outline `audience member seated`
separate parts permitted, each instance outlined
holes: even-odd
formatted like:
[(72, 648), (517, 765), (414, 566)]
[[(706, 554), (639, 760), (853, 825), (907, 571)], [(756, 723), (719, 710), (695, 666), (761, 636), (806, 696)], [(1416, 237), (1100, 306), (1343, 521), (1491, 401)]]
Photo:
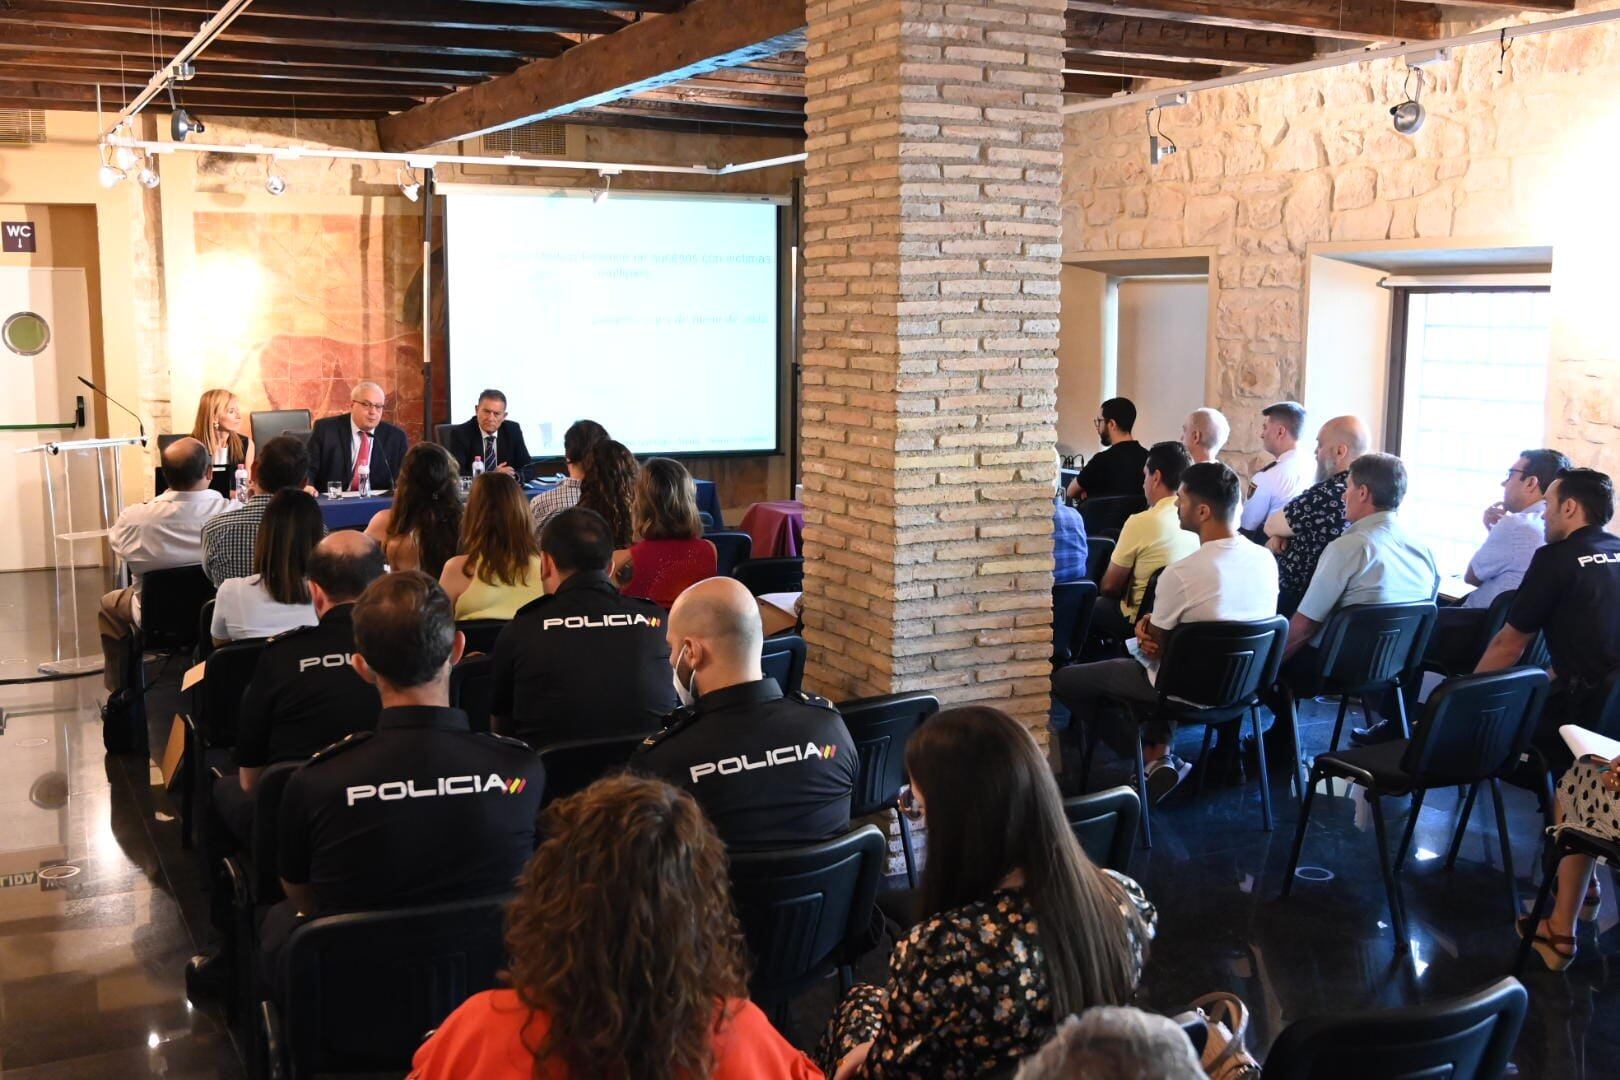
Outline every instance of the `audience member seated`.
[(350, 911), (417, 906), (499, 894), (510, 890), (534, 848), (544, 777), (538, 758), (524, 744), (492, 734), (471, 732), (466, 712), (448, 707), (449, 671), (463, 651), (463, 636), (455, 630), (451, 603), (434, 580), (418, 572), (400, 572), (380, 577), (363, 592), (353, 610), (356, 673), (379, 690), (382, 705), (375, 732), (357, 733), (318, 754), (288, 780), (279, 817), (278, 868), (288, 900), (271, 909), (262, 927), (261, 944), (272, 955), (302, 918)]
[(110, 695), (118, 696), (125, 690), (130, 634), (140, 622), (140, 583), (145, 572), (201, 563), (203, 552), (202, 537), (206, 523), (226, 509), (229, 501), (209, 487), (211, 464), (206, 446), (190, 437), (178, 439), (162, 452), (161, 463), (167, 490), (152, 499), (123, 509), (109, 531), (108, 540), (114, 555), (128, 567), (134, 579), (131, 585), (102, 595), (97, 618), (104, 662), (104, 684)]
[(312, 551), (322, 538), (324, 526), (316, 499), (303, 491), (285, 489), (272, 497), (263, 517), (256, 542), (252, 575), (223, 581), (217, 592), (210, 631), (216, 646), (230, 641), (270, 637), (298, 627), (315, 625), (318, 620), (305, 574)]
[(369, 468), (369, 483), (371, 491), (387, 491), (396, 484), (409, 443), (405, 431), (381, 419), (387, 402), (382, 388), (376, 382), (364, 381), (351, 390), (351, 412), (315, 420), (309, 440), (310, 466), (308, 482), (323, 494), (333, 482), (350, 491), (358, 491), (361, 465)]
[(1280, 592), (1278, 614), (1291, 616), (1310, 583), (1323, 549), (1346, 530), (1344, 492), (1351, 462), (1366, 452), (1370, 441), (1364, 424), (1354, 416), (1340, 416), (1326, 422), (1318, 432), (1316, 451), (1316, 482), (1278, 510), (1272, 512), (1263, 524), (1268, 546), (1278, 556)]
[(445, 447), (455, 460), (461, 475), (470, 477), (474, 458), (481, 459), (484, 471), (503, 473), (521, 481), (523, 471), (531, 459), (519, 424), (507, 419), (507, 398), (501, 390), (487, 389), (481, 393), (472, 418), (449, 429)]
[(1571, 763), (1571, 756), (1557, 729), (1567, 723), (1597, 729), (1606, 678), (1620, 668), (1620, 538), (1604, 530), (1614, 512), (1614, 488), (1608, 475), (1588, 468), (1562, 469), (1546, 495), (1546, 545), (1534, 554), (1508, 613), (1507, 622), (1490, 643), (1475, 671), (1488, 672), (1515, 666), (1538, 631), (1544, 633), (1554, 675), (1552, 688), (1533, 742), (1555, 772), (1563, 772)]
[(1021, 1066), (1014, 1080), (1205, 1080), (1207, 1075), (1187, 1035), (1178, 1024), (1167, 1017), (1126, 1006), (1096, 1006), (1064, 1020), (1051, 1040)]
[(1141, 472), (1147, 457), (1147, 450), (1131, 434), (1138, 413), (1133, 402), (1124, 398), (1112, 398), (1101, 403), (1094, 424), (1102, 449), (1084, 464), (1075, 480), (1071, 481), (1066, 493), (1070, 499), (1133, 495), (1139, 490)]
[(695, 485), (684, 466), (669, 458), (651, 458), (643, 465), (636, 482), (632, 511), (632, 524), (636, 540), (630, 551), (630, 578), (624, 589), (626, 595), (647, 598), (667, 609), (688, 586), (715, 575), (718, 556), (714, 544), (703, 538), (703, 528), (697, 507)]
[[(1317, 662), (1313, 652), (1332, 613), (1349, 606), (1433, 601), (1440, 581), (1431, 549), (1404, 529), (1397, 514), (1407, 491), (1407, 471), (1395, 455), (1375, 452), (1358, 456), (1349, 467), (1343, 499), (1347, 530), (1324, 548), (1307, 589), (1291, 619), (1282, 677), (1298, 693), (1315, 691), (1306, 687)], [(1354, 729), (1351, 739), (1360, 746), (1401, 736), (1399, 725), (1393, 720), (1369, 718), (1369, 727)]]
[(454, 462), (443, 448), (429, 442), (416, 445), (404, 457), (391, 506), (375, 514), (364, 531), (382, 546), (390, 571), (419, 570), (435, 578), (442, 574), (445, 563), (457, 553), (464, 509)]
[(1193, 463), (1207, 463), (1216, 461), (1219, 453), (1229, 438), (1230, 426), (1223, 414), (1211, 407), (1202, 407), (1189, 414), (1182, 427), (1181, 439)]
[(417, 1051), (411, 1076), (417, 1080), (512, 1080), (619, 1077), (710, 1077), (720, 1080), (812, 1080), (822, 1073), (774, 1029), (759, 1008), (747, 1000), (747, 962), (742, 933), (731, 903), (725, 849), (691, 797), (656, 780), (617, 775), (547, 808), (540, 845), (524, 872), (508, 914), (509, 988), (481, 992), (460, 1005)]
[(1283, 509), (1294, 497), (1314, 483), (1315, 462), (1313, 456), (1298, 448), (1298, 440), (1303, 431), (1306, 415), (1305, 409), (1296, 402), (1282, 401), (1262, 409), (1260, 436), (1262, 448), (1275, 459), (1253, 476), (1241, 520), (1242, 533), (1259, 543), (1266, 543), (1265, 524), (1272, 514)]
[(519, 483), (509, 472), (487, 472), (473, 482), (462, 524), (460, 547), (463, 553), (447, 559), (439, 581), (454, 603), (457, 620), (487, 619), (510, 620), (520, 608), (544, 594), (539, 548), (530, 526), (528, 507)]
[[(1160, 576), (1153, 611), (1137, 621), (1135, 656), (1064, 667), (1054, 675), (1053, 692), (1076, 717), (1095, 724), (1105, 704), (1154, 703), (1157, 668), (1168, 633), (1183, 623), (1254, 621), (1274, 616), (1278, 586), (1275, 561), (1267, 551), (1236, 534), (1241, 495), (1239, 477), (1222, 463), (1191, 464), (1186, 470), (1174, 500), (1179, 527), (1198, 540), (1196, 551), (1165, 567)], [(1189, 764), (1169, 751), (1174, 729), (1169, 723), (1155, 719), (1139, 737), (1133, 721), (1127, 737), (1142, 739), (1149, 795), (1157, 801), (1168, 795), (1189, 771)], [(1080, 747), (1065, 743), (1061, 758), (1066, 768), (1080, 757)]]
[(606, 441), (609, 437), (607, 431), (595, 421), (580, 420), (574, 422), (565, 433), (563, 442), (566, 476), (557, 486), (536, 496), (530, 503), (532, 528), (537, 539), (551, 517), (577, 504), (591, 451), (597, 442)]
[(632, 504), (634, 500), (639, 468), (635, 457), (623, 444), (606, 438), (592, 448), (581, 485), (578, 506), (595, 511), (607, 522), (614, 547), (614, 555), (611, 575), (615, 585), (622, 588), (629, 582), (628, 564), (634, 535)]
[(1058, 473), (1054, 483), (1053, 541), (1054, 547), (1054, 584), (1070, 583), (1086, 579), (1089, 547), (1084, 520), (1077, 510), (1065, 501), (1061, 475), (1061, 455), (1057, 460)]
[(1486, 539), (1470, 560), (1464, 580), (1477, 587), (1458, 605), (1442, 607), (1425, 655), (1449, 670), (1470, 665), (1478, 660), (1480, 630), (1491, 603), (1502, 593), (1517, 589), (1536, 551), (1545, 543), (1545, 495), (1560, 470), (1570, 467), (1567, 457), (1553, 449), (1523, 450), (1502, 482), (1503, 499), (1485, 510)]
[[(1528, 915), (1517, 920), (1517, 929), (1521, 938), (1534, 931), (1533, 949), (1549, 970), (1561, 971), (1568, 967), (1577, 952), (1575, 928), (1578, 912), (1591, 912), (1583, 917), (1595, 920), (1601, 897), (1594, 875), (1595, 862), (1590, 856), (1571, 854), (1564, 856), (1558, 864), (1555, 905), (1549, 917), (1532, 929)], [(1573, 763), (1559, 782), (1556, 798), (1557, 831), (1569, 829), (1611, 842), (1620, 842), (1620, 757), (1610, 761), (1589, 757)]]
[(1093, 616), (1093, 627), (1099, 632), (1118, 639), (1131, 636), (1149, 581), (1155, 572), (1192, 553), (1198, 546), (1197, 536), (1182, 529), (1178, 521), (1176, 496), (1184, 471), (1191, 463), (1185, 448), (1178, 441), (1156, 443), (1149, 452), (1140, 479), (1140, 488), (1147, 500), (1149, 509), (1129, 517), (1121, 530), (1107, 568), (1099, 585), (1100, 600)]
[(652, 733), (677, 703), (670, 676), (669, 647), (664, 637), (665, 612), (654, 603), (621, 595), (608, 578), (613, 551), (610, 529), (598, 513), (576, 506), (551, 517), (541, 537), (541, 577), (546, 595), (522, 608), (497, 639), (492, 661), (494, 682), (491, 712), (495, 729), (534, 746), (588, 738)]
[(1136, 990), (1158, 915), (1134, 881), (1091, 864), (1065, 820), (1058, 788), (1040, 750), (1027, 730), (995, 708), (973, 707), (945, 710), (925, 722), (906, 744), (905, 763), (910, 783), (906, 812), (927, 818), (930, 846), (921, 884), (922, 921), (894, 946), (886, 986), (858, 985), (841, 1001), (816, 1055), (827, 1075), (848, 1078), (978, 1076), (1011, 1066), (1049, 1039), (1059, 1019), (1098, 1005), (1125, 1005)]
[(241, 465), (251, 466), (253, 459), (252, 441), (242, 433), (245, 422), (237, 397), (227, 389), (211, 389), (204, 392), (200, 399), (192, 433), (192, 437), (203, 443), (210, 453), (211, 464), (232, 470)]
[(245, 503), (228, 503), (228, 511), (206, 525), (202, 532), (203, 563), (206, 575), (216, 587), (233, 578), (251, 575), (260, 524), (272, 497), (281, 490), (303, 490), (309, 469), (308, 451), (302, 439), (284, 435), (269, 440), (261, 447), (250, 471), (249, 496)]
[(633, 760), (634, 767), (692, 792), (730, 848), (786, 847), (831, 839), (849, 830), (852, 793), (859, 763), (851, 736), (834, 707), (824, 699), (800, 693), (785, 696), (774, 679), (763, 677), (760, 662), (763, 635), (758, 603), (739, 581), (715, 577), (693, 586), (678, 598), (668, 617), (668, 647), (673, 658), (674, 684), (684, 706), (673, 714), (664, 730), (648, 739)]

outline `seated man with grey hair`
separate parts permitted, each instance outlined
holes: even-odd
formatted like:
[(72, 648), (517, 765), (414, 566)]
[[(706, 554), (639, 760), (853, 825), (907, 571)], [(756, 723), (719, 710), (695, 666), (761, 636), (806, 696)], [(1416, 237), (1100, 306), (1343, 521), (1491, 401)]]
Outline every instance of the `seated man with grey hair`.
[(1229, 438), (1230, 425), (1222, 413), (1212, 407), (1202, 407), (1190, 413), (1184, 422), (1181, 434), (1181, 440), (1195, 464), (1216, 461), (1219, 453)]
[(1206, 1074), (1187, 1034), (1171, 1019), (1131, 1007), (1095, 1006), (1065, 1020), (1042, 1049), (1022, 1063), (1015, 1080), (1203, 1080)]
[(376, 382), (362, 381), (351, 389), (349, 413), (322, 418), (315, 422), (309, 439), (310, 483), (322, 495), (333, 482), (346, 491), (359, 490), (362, 467), (369, 471), (369, 486), (372, 491), (391, 491), (410, 443), (404, 431), (382, 419), (386, 403), (384, 391)]

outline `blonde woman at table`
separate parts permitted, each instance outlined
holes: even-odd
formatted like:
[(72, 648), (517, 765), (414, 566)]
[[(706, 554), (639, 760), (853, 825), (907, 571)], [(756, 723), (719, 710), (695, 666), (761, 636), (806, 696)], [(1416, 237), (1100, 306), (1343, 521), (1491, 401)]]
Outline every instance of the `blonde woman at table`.
[(527, 502), (516, 479), (508, 473), (486, 472), (473, 481), (461, 532), (461, 553), (446, 562), (439, 582), (453, 602), (457, 620), (484, 619), (511, 620), (520, 608), (543, 594), (540, 553), (530, 526)]
[(667, 458), (651, 458), (642, 467), (635, 487), (631, 518), (636, 542), (631, 546), (627, 568), (630, 578), (622, 590), (628, 596), (648, 599), (668, 609), (688, 586), (717, 574), (717, 553), (713, 543), (703, 538), (703, 530), (696, 503), (696, 486), (683, 464)]
[(364, 531), (382, 546), (390, 571), (419, 570), (437, 578), (442, 573), (446, 562), (457, 553), (463, 514), (457, 465), (445, 449), (433, 443), (418, 443), (405, 454), (397, 481), (392, 506), (375, 514)]
[(237, 397), (229, 390), (217, 388), (205, 391), (200, 398), (192, 435), (208, 449), (213, 465), (232, 469), (242, 464), (251, 470), (254, 455), (251, 440), (242, 433), (244, 420)]

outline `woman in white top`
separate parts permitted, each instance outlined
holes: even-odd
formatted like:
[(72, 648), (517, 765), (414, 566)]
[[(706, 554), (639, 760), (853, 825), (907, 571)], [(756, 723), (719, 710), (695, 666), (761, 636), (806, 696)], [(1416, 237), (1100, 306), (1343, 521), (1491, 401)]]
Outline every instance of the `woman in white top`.
[(318, 622), (306, 579), (306, 567), (313, 549), (323, 537), (324, 526), (315, 498), (300, 490), (285, 489), (275, 494), (266, 508), (257, 534), (253, 561), (254, 575), (225, 580), (217, 591), (210, 633), (218, 646), (230, 641), (269, 637), (300, 626), (314, 625)]
[(208, 448), (214, 464), (233, 470), (240, 465), (251, 470), (254, 456), (251, 440), (243, 433), (244, 421), (237, 397), (228, 390), (215, 388), (205, 391), (200, 399), (192, 436)]

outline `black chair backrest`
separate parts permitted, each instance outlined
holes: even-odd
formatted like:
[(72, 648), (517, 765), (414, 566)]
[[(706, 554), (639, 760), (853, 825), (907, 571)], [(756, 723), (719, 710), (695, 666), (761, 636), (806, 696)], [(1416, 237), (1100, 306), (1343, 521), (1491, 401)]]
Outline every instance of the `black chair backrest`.
[(143, 648), (155, 650), (189, 650), (196, 646), (199, 614), (203, 604), (214, 597), (215, 589), (199, 564), (148, 571), (141, 576), (141, 639)]
[(1101, 533), (1117, 534), (1130, 515), (1147, 510), (1146, 497), (1140, 494), (1132, 495), (1091, 497), (1080, 502), (1078, 508), (1086, 527), (1088, 538)]
[(279, 808), (287, 783), (304, 761), (275, 763), (262, 770), (253, 790), (254, 812), (249, 850), (252, 872), (249, 884), (254, 905), (267, 905), (283, 898), (278, 869)]
[(1548, 692), (1549, 678), (1545, 671), (1531, 667), (1518, 667), (1489, 673), (1464, 675), (1445, 680), (1427, 699), (1423, 722), (1415, 729), (1400, 766), (1424, 788), (1472, 783), (1483, 778), (1505, 776), (1516, 768), (1521, 754), (1529, 747)]
[(1116, 538), (1107, 536), (1088, 536), (1086, 571), (1087, 579), (1100, 583), (1117, 545)]
[(1524, 986), (1511, 976), (1470, 995), (1389, 1011), (1302, 1019), (1282, 1030), (1264, 1063), (1264, 1080), (1326, 1080), (1344, 1077), (1378, 1077), (1382, 1080), (1495, 1080), (1502, 1076), (1524, 1021), (1528, 996)]
[(1066, 818), (1082, 848), (1094, 863), (1121, 873), (1127, 873), (1135, 844), (1141, 813), (1141, 804), (1137, 792), (1130, 786), (1118, 786), (1113, 788), (1065, 800), (1063, 805)]
[(1329, 617), (1319, 648), (1319, 673), (1336, 689), (1346, 693), (1364, 693), (1385, 687), (1414, 668), (1420, 660), (1436, 619), (1436, 605), (1431, 601), (1394, 604), (1354, 605), (1337, 610)]
[(1053, 665), (1060, 666), (1069, 663), (1078, 647), (1086, 641), (1098, 594), (1098, 587), (1094, 580), (1060, 583), (1053, 587)]
[(742, 582), (753, 595), (802, 591), (804, 560), (800, 555), (792, 557), (749, 559), (740, 563), (734, 568), (732, 576)]
[(785, 694), (797, 693), (801, 689), (807, 654), (806, 643), (802, 637), (795, 635), (786, 635), (765, 639), (762, 646), (761, 665), (765, 676), (774, 678)]
[[(1477, 652), (1473, 657), (1474, 664), (1483, 655), (1491, 640), (1506, 624), (1508, 614), (1516, 597), (1517, 590), (1507, 590), (1497, 595), (1487, 608), (1481, 626)], [(1544, 633), (1537, 631), (1521, 655), (1519, 663), (1544, 668), (1551, 667), (1550, 655), (1546, 649)]]
[(900, 789), (906, 782), (904, 759), (906, 744), (914, 731), (939, 710), (938, 698), (926, 693), (903, 693), (849, 700), (836, 705), (858, 751), (858, 770), (851, 806), (851, 816), (857, 818), (894, 806)]
[(464, 634), (466, 641), (464, 655), (475, 653), (492, 653), (499, 634), (508, 624), (509, 620), (493, 619), (457, 620), (456, 628)]
[(211, 598), (205, 602), (199, 610), (197, 630), (197, 641), (194, 652), (195, 662), (205, 661), (214, 649), (211, 632), (212, 618), (216, 601)]
[(256, 411), (251, 414), (250, 421), (253, 442), (260, 452), (267, 441), (282, 434), (288, 433), (309, 432), (312, 428), (312, 414), (306, 409)]
[(1170, 632), (1154, 687), (1162, 697), (1178, 699), (1214, 709), (1225, 709), (1244, 704), (1275, 683), (1287, 637), (1288, 623), (1280, 616), (1248, 622), (1212, 622), (1184, 623)]
[(545, 775), (543, 805), (583, 790), (595, 781), (613, 773), (627, 765), (632, 755), (645, 739), (644, 735), (619, 735), (600, 738), (573, 740), (540, 746), (539, 753)]
[(265, 645), (264, 638), (231, 642), (214, 650), (207, 659), (203, 682), (195, 689), (195, 719), (208, 748), (230, 747), (235, 745), (238, 716), (245, 691), (252, 678)]
[(440, 423), (434, 425), (434, 436), (433, 441), (438, 445), (442, 447), (448, 447), (449, 431), (457, 425), (450, 423)]
[(769, 1011), (815, 980), (867, 933), (876, 893), (887, 858), (887, 836), (870, 823), (832, 840), (789, 849), (755, 852), (735, 851), (730, 854), (731, 891), (753, 962), (750, 990), (752, 999)]
[(173, 433), (171, 434), (159, 434), (156, 438), (156, 445), (160, 456), (170, 446), (182, 439), (190, 436), (185, 433)]
[(717, 558), (716, 576), (732, 577), (737, 566), (749, 560), (752, 554), (752, 536), (746, 532), (726, 530), (705, 531), (704, 538), (709, 540), (715, 546)]
[(451, 705), (468, 713), (471, 730), (486, 732), (491, 730), (491, 708), (494, 686), (492, 657), (486, 654), (464, 658), (452, 668), (449, 691)]
[(284, 1037), (293, 1077), (367, 1071), (405, 1073), (423, 1037), (471, 995), (498, 986), (497, 974), (507, 962), (504, 932), (505, 896), (499, 896), (426, 907), (343, 914), (318, 918), (297, 928), (281, 952), (284, 994), (281, 1001)]

